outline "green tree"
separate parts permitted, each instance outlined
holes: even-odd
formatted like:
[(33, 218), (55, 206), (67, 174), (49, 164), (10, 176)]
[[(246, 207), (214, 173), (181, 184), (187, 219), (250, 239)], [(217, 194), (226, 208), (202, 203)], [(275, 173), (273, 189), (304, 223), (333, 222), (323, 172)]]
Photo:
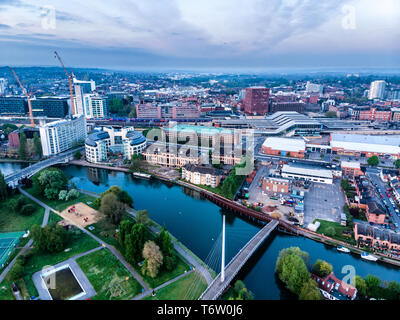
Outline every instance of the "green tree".
[(64, 172), (57, 168), (49, 168), (40, 171), (32, 177), (32, 182), (34, 193), (37, 195), (44, 195), (48, 199), (53, 200), (58, 198), (60, 191), (67, 188), (68, 179)]
[(325, 261), (318, 259), (314, 265), (313, 268), (313, 273), (320, 277), (324, 278), (325, 277), (331, 273), (332, 273), (333, 269), (332, 265), (328, 263)]
[(118, 200), (118, 199), (116, 195), (112, 193), (108, 193), (102, 197), (100, 207), (100, 211), (104, 213), (113, 224), (118, 225), (121, 221), (123, 217), (126, 213), (126, 205)]
[(27, 140), (26, 136), (24, 132), (21, 132), (19, 136), (19, 142), (18, 155), (20, 159), (24, 160), (27, 158), (26, 149), (27, 144)]
[(27, 216), (32, 215), (35, 211), (36, 210), (34, 206), (31, 204), (27, 204), (25, 205), (21, 208), (20, 213), (25, 216)]
[(394, 162), (394, 166), (398, 169), (400, 168), (400, 159), (398, 159)]
[(41, 141), (38, 134), (35, 132), (34, 134), (33, 141), (35, 152), (39, 159), (41, 159), (43, 154), (42, 146)]
[(82, 154), (78, 149), (76, 152), (75, 150), (74, 157), (75, 160), (80, 160), (82, 158)]
[(129, 220), (123, 220), (120, 224), (118, 236), (119, 243), (123, 246), (125, 245), (125, 239), (127, 235), (131, 232), (133, 225), (133, 223)]
[(56, 253), (61, 251), (64, 249), (67, 242), (67, 232), (62, 226), (54, 224), (55, 225), (48, 225), (43, 228), (37, 225), (34, 225), (31, 230), (31, 234), (35, 244), (36, 248), (40, 251), (51, 253)]
[(64, 201), (66, 200), (68, 195), (68, 191), (66, 190), (62, 190), (59, 192), (58, 199)]
[(139, 262), (142, 258), (142, 251), (145, 241), (145, 226), (141, 224), (134, 224), (131, 230), (130, 234), (126, 235), (125, 240), (125, 247), (128, 261), (132, 262), (130, 263), (135, 263)]
[(337, 113), (334, 111), (329, 111), (325, 113), (325, 117), (330, 118), (337, 118)]
[(3, 201), (7, 199), (8, 197), (7, 184), (4, 177), (3, 173), (0, 170), (0, 201)]
[(24, 268), (22, 264), (21, 264), (18, 260), (13, 266), (9, 272), (9, 276), (11, 281), (15, 281), (19, 279), (23, 276), (24, 272)]
[(143, 264), (142, 270), (143, 274), (146, 274), (153, 278), (155, 278), (156, 277), (163, 262), (163, 256), (161, 251), (159, 247), (152, 241), (147, 241), (144, 245), (143, 251), (142, 255), (145, 260)]
[(176, 255), (174, 250), (174, 246), (172, 242), (171, 237), (168, 231), (164, 228), (163, 228), (155, 240), (156, 244), (159, 246), (164, 257), (164, 266), (166, 270), (171, 271), (175, 268), (177, 261)]
[(365, 281), (367, 289), (367, 296), (370, 297), (378, 298), (380, 296), (381, 288), (380, 286), (381, 282), (380, 278), (369, 274), (365, 279)]
[(346, 191), (350, 190), (350, 185), (348, 180), (344, 179), (342, 179), (341, 182), (341, 188)]
[(308, 254), (302, 251), (298, 248), (293, 247), (286, 249), (282, 250), (279, 255), (276, 266), (276, 271), (280, 280), (285, 283), (288, 289), (297, 295), (300, 295), (304, 283), (310, 279), (310, 274), (307, 269), (305, 261), (308, 260)]
[(136, 212), (138, 213), (137, 214), (136, 219), (139, 224), (148, 225), (150, 220), (149, 219), (149, 215), (147, 210), (140, 210)]
[(314, 280), (310, 278), (308, 281), (304, 282), (299, 295), (299, 300), (322, 300), (321, 294), (317, 286), (317, 284)]
[(379, 164), (379, 160), (378, 156), (374, 156), (376, 155), (372, 156), (369, 159), (368, 157), (367, 163), (368, 161), (368, 165), (373, 166), (377, 166)]
[(365, 298), (366, 296), (367, 298), (367, 286), (365, 280), (359, 276), (356, 276), (355, 279), (355, 285), (358, 292), (358, 295)]

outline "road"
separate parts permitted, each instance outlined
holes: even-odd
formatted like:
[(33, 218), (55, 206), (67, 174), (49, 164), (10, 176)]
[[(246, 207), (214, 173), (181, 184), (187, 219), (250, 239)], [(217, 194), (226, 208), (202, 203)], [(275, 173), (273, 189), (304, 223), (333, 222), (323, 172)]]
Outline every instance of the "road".
[(378, 198), (380, 199), (382, 207), (387, 209), (386, 210), (389, 212), (394, 223), (397, 223), (399, 227), (396, 228), (396, 231), (400, 231), (400, 218), (395, 211), (395, 209), (391, 203), (390, 202), (390, 198), (386, 195), (386, 191), (389, 187), (388, 185), (381, 180), (379, 174), (379, 170), (375, 168), (367, 168), (367, 175), (375, 186), (376, 190), (383, 195), (383, 200), (386, 201), (386, 206), (381, 197), (379, 195)]

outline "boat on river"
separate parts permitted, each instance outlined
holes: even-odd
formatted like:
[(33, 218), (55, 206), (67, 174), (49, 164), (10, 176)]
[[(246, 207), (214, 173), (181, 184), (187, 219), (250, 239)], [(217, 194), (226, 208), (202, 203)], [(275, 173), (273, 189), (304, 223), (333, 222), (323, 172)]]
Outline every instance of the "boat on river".
[(349, 249), (342, 246), (338, 246), (337, 249), (339, 251), (345, 253), (350, 253), (350, 250)]
[(379, 258), (375, 256), (365, 252), (362, 252), (361, 254), (361, 258), (365, 259), (366, 260), (373, 261), (377, 261), (378, 259)]

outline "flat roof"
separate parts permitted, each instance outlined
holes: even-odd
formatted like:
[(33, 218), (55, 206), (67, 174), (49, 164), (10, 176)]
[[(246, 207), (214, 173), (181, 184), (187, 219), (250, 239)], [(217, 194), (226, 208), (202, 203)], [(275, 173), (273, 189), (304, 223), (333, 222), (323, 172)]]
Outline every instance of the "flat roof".
[(285, 138), (277, 137), (269, 137), (264, 141), (263, 146), (269, 148), (276, 150), (292, 151), (293, 152), (305, 151), (305, 147), (306, 145), (304, 140), (298, 139)]
[(322, 178), (333, 179), (333, 175), (331, 170), (313, 165), (297, 164), (285, 164), (282, 169), (282, 173), (301, 175), (316, 177)]
[(372, 152), (390, 154), (400, 154), (400, 136), (383, 136), (348, 134), (332, 134), (331, 147), (342, 148), (346, 150), (351, 150), (363, 152)]

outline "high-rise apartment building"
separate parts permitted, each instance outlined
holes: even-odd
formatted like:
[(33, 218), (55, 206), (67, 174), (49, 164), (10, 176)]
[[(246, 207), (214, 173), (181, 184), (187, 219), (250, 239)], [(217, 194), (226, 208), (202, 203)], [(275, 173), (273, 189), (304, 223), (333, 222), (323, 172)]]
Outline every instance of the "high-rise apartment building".
[(84, 110), (84, 114), (86, 118), (103, 118), (108, 115), (107, 104), (107, 97), (102, 96), (95, 94), (84, 94), (83, 98), (84, 106), (83, 104)]
[(75, 78), (73, 78), (74, 89), (75, 93), (74, 98), (76, 113), (76, 114), (80, 114), (85, 115), (84, 100), (84, 95), (86, 94), (90, 94), (94, 91), (96, 90), (96, 86), (95, 81), (92, 80), (88, 81), (78, 80)]
[(3, 78), (0, 78), (0, 95), (4, 95), (5, 93), (5, 91), (7, 87), (7, 79)]
[(269, 112), (269, 105), (270, 89), (263, 87), (251, 87), (246, 89), (244, 101), (244, 109), (245, 113), (250, 114), (259, 114), (264, 115)]
[(52, 156), (68, 150), (72, 148), (79, 143), (83, 143), (87, 136), (86, 125), (86, 118), (82, 115), (76, 115), (72, 117), (44, 124), (39, 127), (41, 142), (44, 156)]
[(386, 82), (383, 80), (379, 80), (371, 83), (369, 92), (368, 97), (370, 100), (377, 99), (384, 99), (385, 92), (386, 86)]

